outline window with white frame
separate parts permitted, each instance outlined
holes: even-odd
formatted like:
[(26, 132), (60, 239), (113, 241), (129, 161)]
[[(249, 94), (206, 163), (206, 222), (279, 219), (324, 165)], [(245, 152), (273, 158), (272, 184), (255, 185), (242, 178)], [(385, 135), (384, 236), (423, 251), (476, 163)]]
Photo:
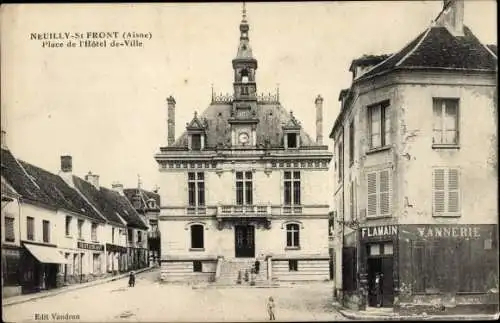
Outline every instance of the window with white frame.
[(301, 178), (300, 171), (284, 171), (284, 205), (301, 205)]
[(78, 239), (83, 240), (83, 228), (84, 220), (79, 219), (78, 222)]
[(91, 226), (91, 240), (95, 242), (97, 241), (97, 225), (96, 223), (92, 223)]
[(205, 193), (204, 176), (204, 172), (188, 172), (188, 200), (189, 206), (193, 207), (200, 206), (205, 206)]
[(459, 138), (459, 99), (439, 98), (433, 98), (433, 144), (444, 145), (457, 145)]
[(460, 173), (458, 168), (435, 168), (433, 171), (433, 215), (437, 216), (448, 215), (459, 215), (460, 211)]
[(287, 247), (292, 248), (299, 248), (300, 246), (300, 228), (298, 224), (294, 223), (291, 223), (286, 225), (287, 239)]
[(35, 238), (35, 233), (34, 218), (32, 217), (27, 217), (27, 240), (29, 240), (33, 241)]
[(385, 101), (368, 107), (369, 143), (370, 149), (381, 148), (390, 145), (390, 113), (389, 115), (390, 108), (389, 101)]
[(375, 217), (380, 216), (391, 216), (391, 195), (392, 189), (391, 176), (391, 172), (388, 168), (383, 170), (374, 171), (367, 173), (367, 216)]
[(48, 243), (50, 242), (50, 221), (44, 220), (42, 222), (42, 234), (43, 242)]
[(236, 204), (241, 205), (253, 205), (253, 175), (251, 171), (247, 171), (245, 172), (236, 172)]

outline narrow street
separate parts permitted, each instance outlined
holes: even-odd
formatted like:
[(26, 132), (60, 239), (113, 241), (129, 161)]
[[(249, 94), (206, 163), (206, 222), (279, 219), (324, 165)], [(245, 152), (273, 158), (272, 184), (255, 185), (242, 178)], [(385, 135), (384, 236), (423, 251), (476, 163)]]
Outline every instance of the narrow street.
[(158, 282), (159, 272), (156, 270), (138, 275), (135, 288), (128, 288), (126, 279), (69, 292), (35, 301), (10, 306), (3, 308), (3, 321), (8, 322), (30, 322), (41, 321), (35, 318), (36, 314), (48, 314), (47, 321), (54, 321), (52, 314), (79, 316), (78, 319), (62, 319), (57, 321), (86, 322), (97, 322), (112, 321), (116, 322), (159, 321), (267, 321), (266, 300), (271, 295), (275, 299), (277, 320), (297, 321), (336, 320), (346, 319), (332, 308), (331, 282), (302, 284), (278, 288), (192, 288), (191, 286), (162, 284)]

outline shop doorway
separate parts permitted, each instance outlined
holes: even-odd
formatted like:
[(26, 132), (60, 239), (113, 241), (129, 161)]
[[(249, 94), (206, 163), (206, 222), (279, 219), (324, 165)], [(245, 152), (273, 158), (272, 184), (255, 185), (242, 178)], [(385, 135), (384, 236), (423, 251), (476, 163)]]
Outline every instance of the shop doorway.
[(367, 258), (368, 289), (369, 287), (368, 306), (377, 307), (377, 298), (376, 283), (375, 283), (377, 274), (382, 274), (380, 282), (381, 300), (380, 307), (392, 307), (394, 300), (394, 284), (393, 273), (394, 259), (392, 253), (392, 244), (387, 243), (385, 244), (371, 244), (367, 246), (368, 260)]

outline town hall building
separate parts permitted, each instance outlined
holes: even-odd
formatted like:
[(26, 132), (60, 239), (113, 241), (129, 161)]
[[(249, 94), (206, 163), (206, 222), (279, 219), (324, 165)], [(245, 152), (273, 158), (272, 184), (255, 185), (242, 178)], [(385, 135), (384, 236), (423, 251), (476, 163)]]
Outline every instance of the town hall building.
[(238, 270), (248, 270), (257, 258), (262, 265), (255, 281), (292, 280), (325, 280), (329, 278), (328, 222), (329, 198), (326, 177), (332, 155), (322, 141), (322, 99), (319, 95), (310, 109), (316, 112), (317, 137), (314, 141), (304, 130), (291, 111), (286, 111), (280, 103), (279, 94), (258, 95), (256, 74), (258, 66), (249, 42), (249, 26), (244, 8), (237, 54), (232, 61), (234, 71), (233, 94), (223, 96), (212, 94), (211, 102), (206, 110), (193, 116), (180, 137), (174, 137), (176, 100), (171, 96), (167, 99), (168, 119), (168, 147), (161, 147), (155, 158), (158, 163), (160, 187), (171, 187), (160, 192), (162, 204), (159, 219), (159, 229), (161, 233), (161, 281), (210, 281), (236, 283)]

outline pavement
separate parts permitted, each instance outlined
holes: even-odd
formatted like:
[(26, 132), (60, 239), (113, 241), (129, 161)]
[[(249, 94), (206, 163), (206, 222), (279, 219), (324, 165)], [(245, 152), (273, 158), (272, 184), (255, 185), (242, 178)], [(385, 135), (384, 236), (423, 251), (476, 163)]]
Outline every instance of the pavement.
[(275, 313), (278, 321), (337, 321), (346, 319), (331, 306), (333, 300), (331, 282), (325, 282), (297, 284), (290, 288), (256, 288), (252, 286), (245, 288), (207, 288), (197, 289), (193, 286), (163, 283), (159, 283), (160, 271), (156, 268), (136, 275), (136, 287), (128, 287), (126, 279), (120, 279), (47, 297), (3, 307), (3, 322), (37, 322), (41, 321), (88, 322), (213, 322), (268, 321), (266, 306), (268, 298), (272, 296), (275, 302)]
[[(57, 295), (64, 293), (94, 286), (129, 277), (129, 272), (122, 274), (95, 280), (90, 282), (65, 286), (55, 289), (47, 290), (35, 293), (15, 296), (2, 299), (2, 307), (33, 301), (40, 299)], [(133, 271), (137, 274), (147, 271), (152, 270), (154, 267), (149, 267), (147, 268), (139, 269)]]
[(371, 321), (414, 321), (418, 320), (443, 321), (461, 320), (472, 321), (499, 320), (499, 314), (474, 314), (452, 315), (448, 314), (442, 315), (428, 315), (424, 313), (417, 315), (412, 315), (402, 316), (395, 313), (391, 309), (383, 308), (369, 308), (364, 311), (357, 311), (344, 308), (339, 303), (335, 302), (332, 305), (343, 317), (350, 320)]

